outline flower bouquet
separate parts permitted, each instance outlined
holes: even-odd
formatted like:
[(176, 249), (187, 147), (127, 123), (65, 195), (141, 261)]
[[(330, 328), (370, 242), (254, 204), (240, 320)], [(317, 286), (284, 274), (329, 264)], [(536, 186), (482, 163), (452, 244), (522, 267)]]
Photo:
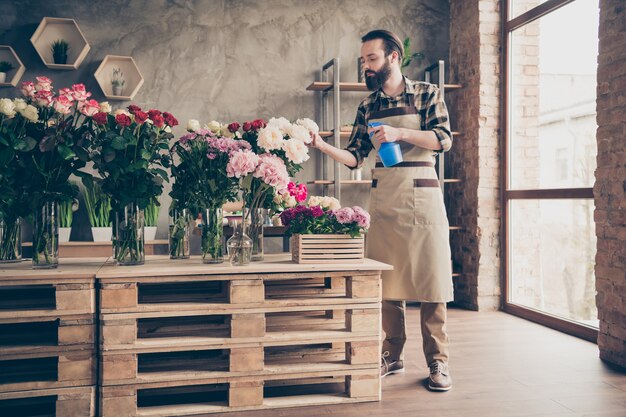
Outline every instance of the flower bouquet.
[[(223, 219), (222, 206), (227, 202), (236, 201), (238, 191), (238, 182), (236, 178), (227, 175), (227, 167), (232, 155), (241, 150), (250, 150), (249, 142), (224, 136), (219, 130), (215, 133), (207, 128), (198, 128), (199, 124), (193, 120), (188, 123), (188, 130), (197, 129), (182, 136), (170, 149), (172, 156), (179, 163), (172, 165), (172, 174), (175, 179), (170, 195), (174, 201), (170, 211), (172, 217), (170, 239), (170, 257), (175, 258), (185, 257), (181, 248), (185, 246), (185, 239), (188, 240), (187, 225), (190, 219), (187, 210), (192, 212), (194, 217), (200, 212), (202, 217), (202, 231), (201, 250), (204, 263), (223, 263)], [(230, 136), (235, 136), (230, 132)]]
[(170, 128), (179, 124), (176, 118), (169, 113), (153, 109), (146, 112), (136, 105), (130, 105), (127, 110), (121, 109), (111, 114), (109, 109), (103, 109), (92, 116), (95, 139), (90, 149), (90, 155), (101, 178), (99, 182), (103, 191), (110, 196), (113, 213), (113, 235), (114, 257), (119, 265), (136, 265), (143, 264), (145, 260), (144, 243), (144, 217), (143, 210), (162, 193), (164, 181), (169, 182), (169, 177), (166, 169), (170, 167), (169, 140), (173, 138)]
[(358, 206), (341, 208), (338, 201), (331, 197), (310, 197), (309, 201), (307, 206), (299, 205), (284, 211), (280, 216), (282, 222), (287, 228), (286, 233), (291, 236), (292, 261), (299, 263), (362, 261), (364, 257), (364, 240), (363, 235), (370, 226), (370, 216), (365, 210)]
[[(90, 177), (87, 173), (80, 171), (89, 160), (88, 148), (92, 140), (91, 123), (91, 116), (99, 110), (99, 103), (89, 99), (91, 95), (82, 84), (76, 84), (69, 88), (64, 88), (55, 93), (50, 79), (46, 77), (36, 77), (36, 82), (23, 82), (20, 89), (25, 99), (16, 106), (22, 108), (22, 116), (32, 122), (24, 124), (25, 131), (16, 150), (19, 169), (28, 174), (20, 176), (21, 192), (29, 196), (25, 203), (33, 214), (33, 268), (55, 268), (58, 263), (59, 203), (74, 200), (79, 188), (68, 180), (71, 175)], [(38, 114), (36, 123), (34, 116)]]

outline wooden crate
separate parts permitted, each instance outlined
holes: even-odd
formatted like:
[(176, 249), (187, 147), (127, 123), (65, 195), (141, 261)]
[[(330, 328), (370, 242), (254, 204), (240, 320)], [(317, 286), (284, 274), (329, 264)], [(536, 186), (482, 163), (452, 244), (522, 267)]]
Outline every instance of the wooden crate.
[(99, 399), (102, 417), (137, 416), (180, 416), (263, 409), (376, 401), (380, 401), (380, 389), (379, 366), (359, 369), (325, 370), (321, 367), (317, 370), (302, 371), (293, 369), (290, 373), (260, 376), (247, 376), (227, 378), (208, 378), (202, 379), (101, 387)]
[(336, 234), (296, 234), (291, 237), (290, 244), (292, 256), (292, 260), (297, 263), (339, 263), (364, 262), (365, 241), (363, 237), (352, 238), (348, 235)]
[(96, 359), (94, 350), (79, 350), (75, 351), (66, 351), (55, 355), (48, 353), (25, 353), (9, 355), (4, 355), (0, 361), (0, 392), (21, 391), (92, 385), (96, 384)]
[(35, 415), (40, 416), (73, 417), (91, 417), (95, 416), (95, 408), (96, 404), (95, 395), (95, 387), (77, 387), (74, 388), (49, 389), (0, 393), (0, 415), (5, 416), (17, 417), (25, 415), (31, 416)]

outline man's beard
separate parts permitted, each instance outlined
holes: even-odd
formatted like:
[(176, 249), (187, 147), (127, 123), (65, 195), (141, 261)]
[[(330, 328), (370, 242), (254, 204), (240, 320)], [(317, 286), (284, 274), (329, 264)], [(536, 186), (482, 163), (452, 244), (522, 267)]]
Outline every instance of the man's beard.
[[(365, 79), (366, 85), (369, 90), (374, 91), (382, 88), (386, 81), (390, 78), (391, 72), (391, 68), (390, 64), (387, 60), (382, 68), (378, 71), (368, 70), (365, 75)], [(370, 76), (367, 75), (374, 74)]]

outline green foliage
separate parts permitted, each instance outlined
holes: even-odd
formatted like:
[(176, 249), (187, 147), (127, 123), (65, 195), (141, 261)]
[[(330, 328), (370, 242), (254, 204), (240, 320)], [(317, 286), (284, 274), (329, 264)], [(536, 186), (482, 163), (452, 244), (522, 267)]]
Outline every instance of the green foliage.
[(54, 56), (55, 55), (67, 55), (68, 52), (70, 48), (68, 42), (63, 39), (56, 39), (51, 45), (51, 50)]
[(5, 73), (13, 69), (14, 68), (12, 64), (10, 62), (6, 61), (0, 61), (0, 72), (5, 72)]
[(73, 218), (73, 209), (74, 201), (68, 200), (59, 203), (58, 209), (59, 213), (60, 227), (71, 227)]
[(110, 226), (111, 200), (107, 194), (103, 192), (99, 183), (89, 178), (83, 180), (84, 187), (83, 192), (83, 198), (90, 223), (92, 227), (106, 227)]
[(144, 209), (144, 216), (145, 226), (149, 227), (153, 227), (157, 226), (158, 217), (159, 211), (159, 206), (158, 201), (155, 199), (150, 202), (150, 204)]
[(409, 66), (413, 59), (417, 59), (421, 60), (426, 56), (421, 52), (411, 53), (411, 47), (410, 38), (407, 37), (403, 42), (404, 50), (403, 58), (402, 63), (402, 68)]

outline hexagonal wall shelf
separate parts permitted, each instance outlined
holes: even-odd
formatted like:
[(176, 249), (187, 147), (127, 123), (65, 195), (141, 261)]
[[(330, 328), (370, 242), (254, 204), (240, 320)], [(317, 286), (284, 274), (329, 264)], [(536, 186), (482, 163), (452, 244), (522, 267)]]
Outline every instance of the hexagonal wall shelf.
[(0, 45), (0, 62), (5, 61), (10, 63), (14, 68), (6, 73), (6, 78), (5, 82), (0, 82), (0, 87), (15, 87), (20, 80), (24, 73), (26, 68), (25, 67), (15, 52), (10, 46), (4, 45)]
[[(106, 98), (114, 100), (132, 100), (143, 84), (144, 80), (133, 58), (126, 56), (122, 56), (106, 55), (102, 62), (94, 74), (95, 77)], [(121, 70), (125, 83), (121, 93), (115, 94), (112, 85), (113, 73), (115, 69)]]
[[(74, 19), (62, 18), (44, 17), (31, 38), (31, 42), (42, 60), (48, 68), (57, 69), (77, 69), (85, 58), (90, 49), (90, 46), (84, 36)], [(57, 64), (54, 62), (53, 55), (51, 48), (53, 42), (60, 39), (65, 40), (69, 45), (68, 55), (66, 64)]]

